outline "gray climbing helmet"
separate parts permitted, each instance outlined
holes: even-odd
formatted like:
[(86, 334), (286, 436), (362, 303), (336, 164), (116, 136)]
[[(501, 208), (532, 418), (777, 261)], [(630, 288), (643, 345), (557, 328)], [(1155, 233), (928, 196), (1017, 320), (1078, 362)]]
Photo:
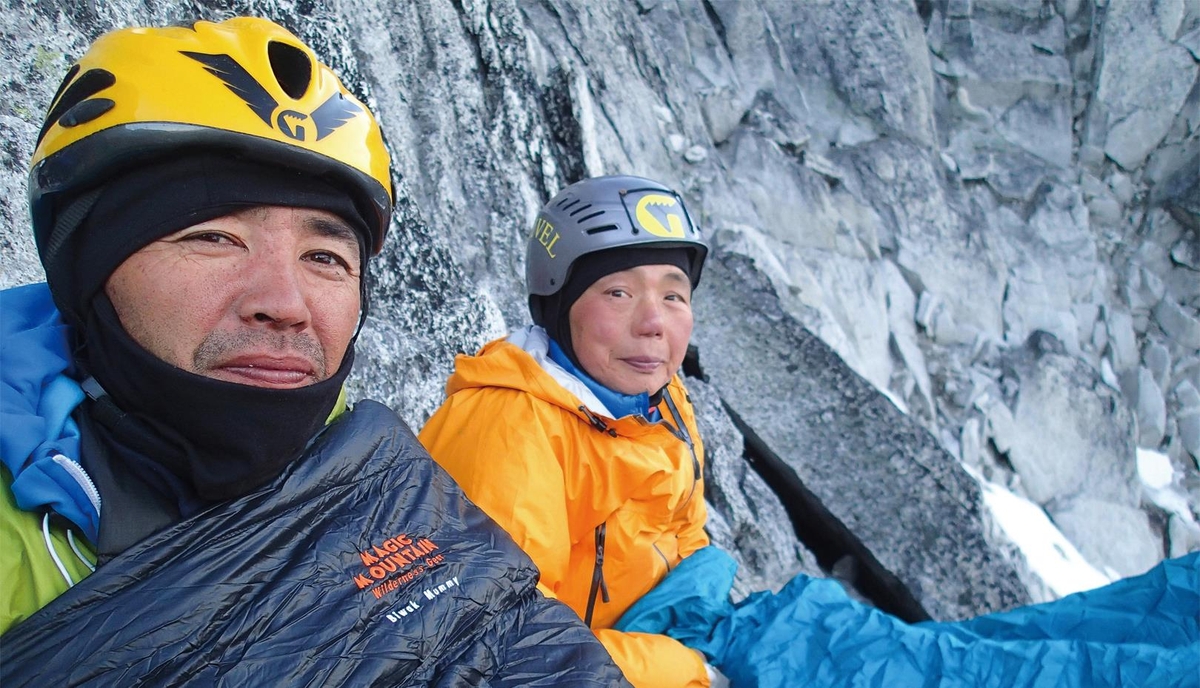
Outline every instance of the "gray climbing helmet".
[(590, 178), (569, 185), (548, 202), (537, 215), (528, 241), (526, 267), (526, 287), (529, 296), (550, 296), (562, 289), (575, 262), (583, 255), (612, 248), (638, 246), (653, 248), (680, 247), (689, 249), (689, 275), (693, 288), (698, 284), (708, 247), (690, 217), (680, 195), (662, 184), (642, 177), (621, 175)]

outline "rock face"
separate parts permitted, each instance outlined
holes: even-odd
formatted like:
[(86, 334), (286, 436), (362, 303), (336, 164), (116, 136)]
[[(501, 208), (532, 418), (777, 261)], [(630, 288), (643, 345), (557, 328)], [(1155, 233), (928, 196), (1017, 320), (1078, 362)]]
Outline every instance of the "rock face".
[[(535, 210), (559, 188), (584, 176), (621, 172), (655, 177), (679, 189), (715, 248), (696, 300), (698, 361), (691, 382), (709, 444), (712, 535), (743, 562), (738, 592), (779, 585), (797, 571), (840, 576), (865, 597), (908, 618), (957, 618), (1026, 601), (1007, 542), (990, 541), (977, 485), (964, 466), (1039, 503), (1095, 567), (1125, 576), (1200, 543), (1194, 514), (1200, 499), (1200, 14), (1194, 1), (830, 0), (823, 2), (509, 0), (132, 2), (3, 4), (0, 39), (7, 94), (1, 114), (0, 287), (42, 279), (26, 220), (25, 175), (40, 120), (69, 64), (99, 32), (118, 26), (174, 23), (246, 13), (275, 18), (312, 45), (377, 112), (392, 153), (398, 205), (386, 250), (373, 269), (372, 313), (360, 339), (351, 396), (385, 400), (417, 428), (439, 403), (455, 352), (467, 352), (527, 320), (522, 289), (524, 238)], [(1186, 500), (1151, 500), (1137, 478), (1135, 450), (1166, 453)]]
[[(985, 609), (1006, 608), (1027, 600), (1027, 594), (1005, 561), (984, 542), (978, 486), (927, 430), (908, 417), (852, 370), (824, 343), (783, 312), (770, 285), (745, 257), (729, 254), (714, 258), (706, 269), (704, 290), (696, 300), (699, 325), (694, 338), (701, 352), (700, 367), (761, 452), (770, 451), (779, 471), (789, 472), (804, 486), (802, 491), (793, 486), (792, 501), (807, 497), (809, 517), (796, 524), (801, 537), (819, 547), (818, 557), (832, 549), (837, 559), (848, 556), (856, 563), (855, 587), (902, 615), (918, 617), (922, 610), (939, 619), (963, 618)], [(840, 543), (828, 542), (836, 531), (845, 532)], [(804, 530), (819, 527), (826, 535)]]

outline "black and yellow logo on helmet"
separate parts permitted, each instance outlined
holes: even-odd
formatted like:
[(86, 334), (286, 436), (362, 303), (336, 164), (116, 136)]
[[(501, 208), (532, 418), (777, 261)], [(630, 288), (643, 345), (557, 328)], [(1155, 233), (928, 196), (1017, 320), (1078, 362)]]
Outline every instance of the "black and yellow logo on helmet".
[(651, 235), (666, 239), (683, 239), (694, 233), (690, 220), (680, 200), (677, 195), (657, 190), (632, 191), (622, 198), (635, 231), (644, 231)]
[[(333, 94), (310, 114), (290, 109), (280, 109), (278, 101), (248, 71), (229, 55), (180, 51), (186, 56), (201, 63), (209, 73), (219, 78), (229, 90), (239, 97), (265, 124), (274, 128), (287, 137), (297, 141), (320, 140), (363, 111), (361, 107), (347, 98), (340, 92)], [(309, 122), (313, 139), (310, 139)]]

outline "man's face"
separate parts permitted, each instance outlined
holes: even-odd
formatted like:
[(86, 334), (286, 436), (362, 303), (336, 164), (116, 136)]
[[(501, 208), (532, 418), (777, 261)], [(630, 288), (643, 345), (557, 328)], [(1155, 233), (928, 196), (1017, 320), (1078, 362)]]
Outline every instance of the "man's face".
[(654, 393), (666, 385), (682, 363), (693, 326), (690, 279), (679, 268), (671, 265), (645, 265), (606, 275), (590, 286), (571, 307), (569, 314), (572, 341), (576, 355), (584, 370), (604, 386), (625, 394)]
[(145, 349), (174, 366), (207, 377), (253, 386), (284, 389), (306, 386), (325, 379), (337, 371), (359, 323), (361, 262), (358, 236), (343, 219), (327, 211), (290, 207), (262, 206), (203, 222), (152, 242), (127, 258), (109, 277), (105, 289), (125, 330)]

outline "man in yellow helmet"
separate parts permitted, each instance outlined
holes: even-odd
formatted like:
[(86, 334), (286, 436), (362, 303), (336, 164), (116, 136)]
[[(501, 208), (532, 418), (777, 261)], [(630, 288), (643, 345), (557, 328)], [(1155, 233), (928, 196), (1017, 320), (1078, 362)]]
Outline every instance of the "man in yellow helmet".
[(101, 37), (67, 75), (46, 116), (32, 163), (29, 188), (34, 233), (48, 282), (2, 292), (0, 471), (0, 631), (4, 648), (0, 676), (5, 685), (111, 684), (364, 685), (374, 684), (611, 685), (623, 681), (607, 654), (565, 606), (540, 596), (533, 562), (431, 462), (404, 424), (384, 406), (365, 400), (349, 411), (342, 392), (366, 309), (368, 263), (381, 250), (392, 208), (390, 163), (376, 120), (302, 41), (268, 20), (243, 18), (185, 28), (119, 30)]

